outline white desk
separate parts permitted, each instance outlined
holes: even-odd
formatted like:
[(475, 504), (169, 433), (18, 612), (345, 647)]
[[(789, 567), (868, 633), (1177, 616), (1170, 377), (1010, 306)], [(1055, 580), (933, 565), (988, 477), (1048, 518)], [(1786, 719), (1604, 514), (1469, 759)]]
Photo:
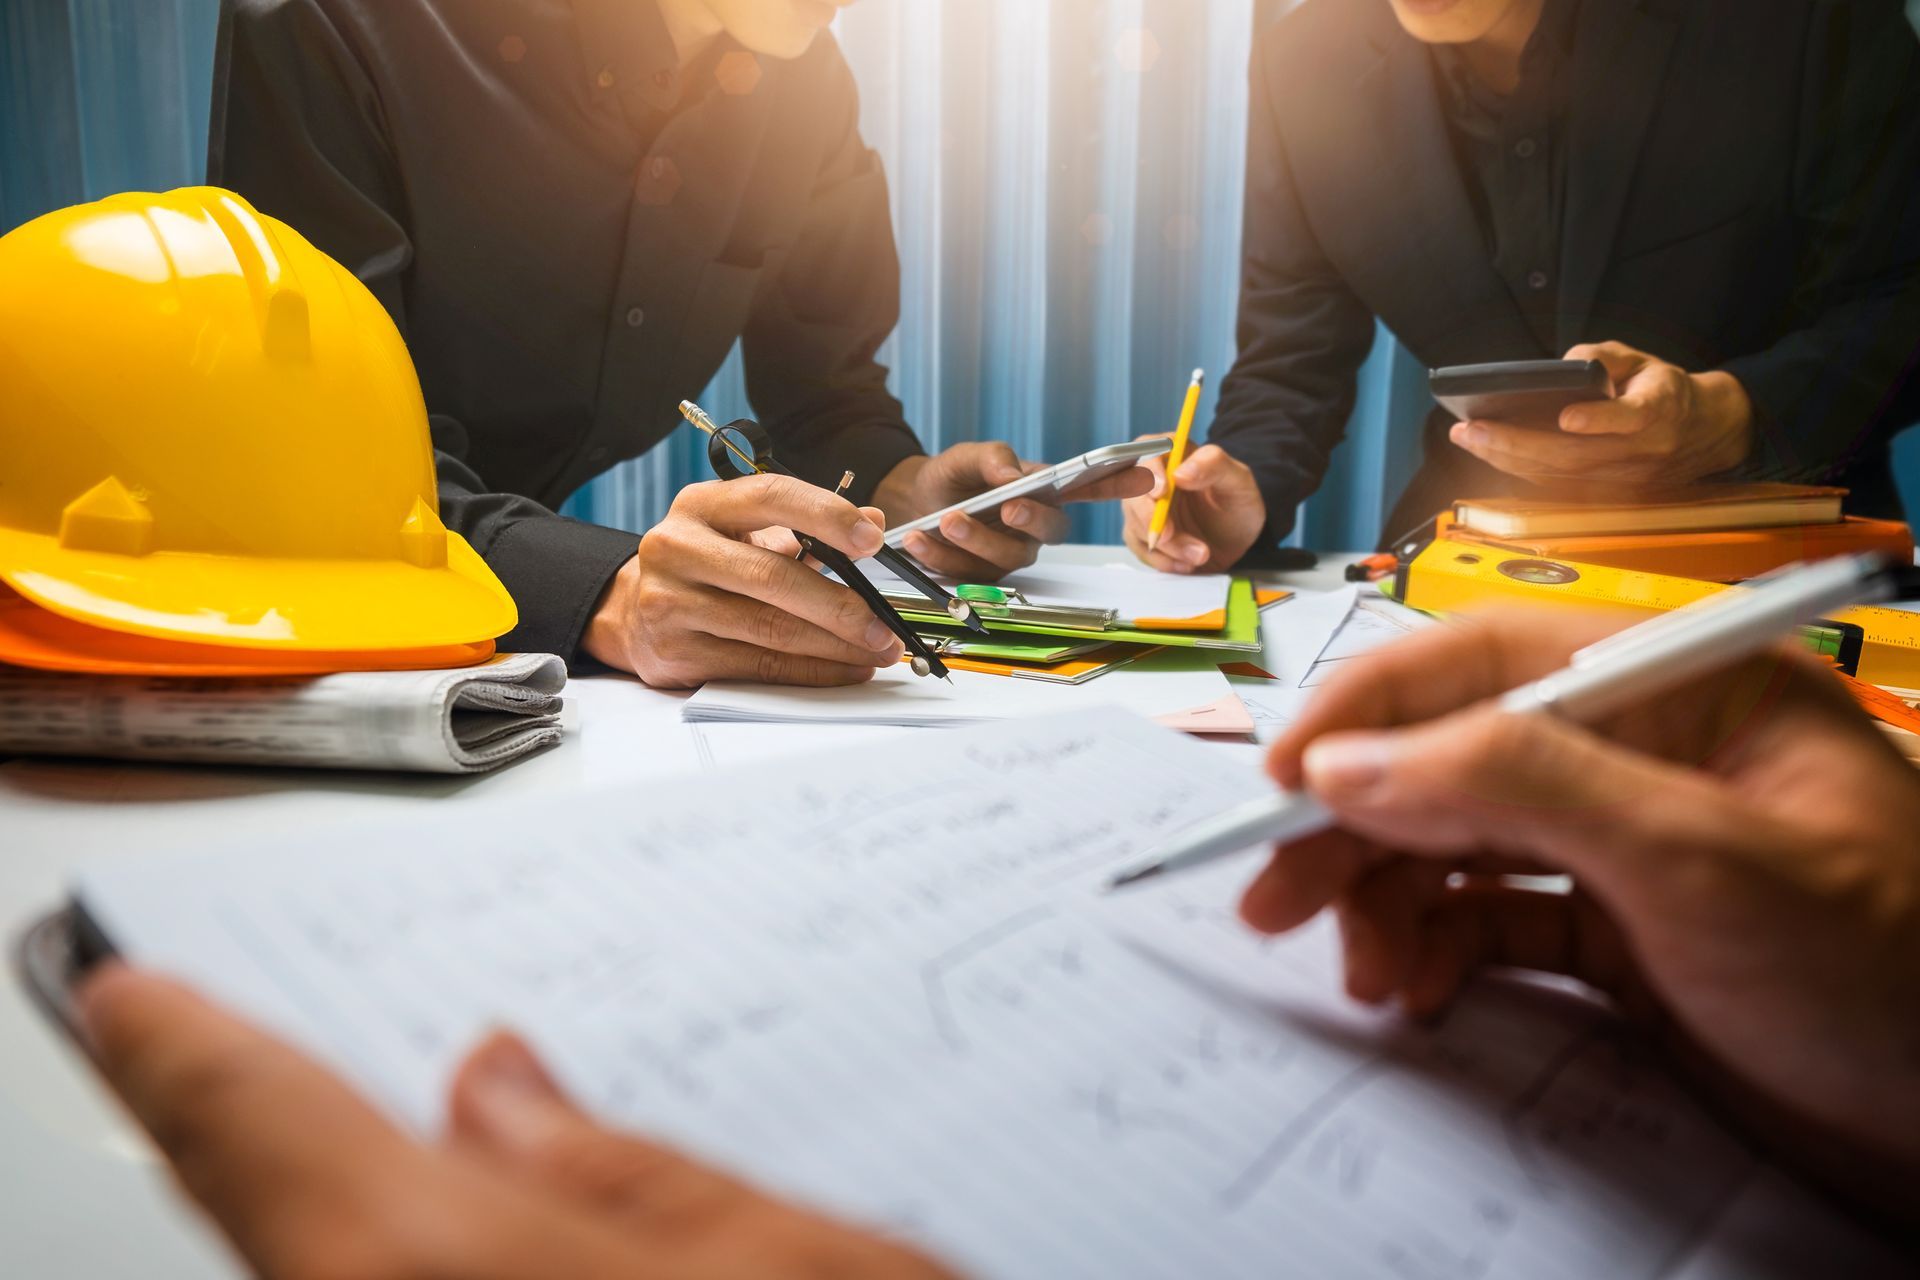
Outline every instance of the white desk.
[[(552, 799), (583, 787), (699, 770), (692, 734), (677, 719), (682, 696), (654, 691), (628, 678), (602, 677), (575, 681), (567, 691), (580, 716), (566, 743), (496, 774), (471, 779), (259, 770), (215, 770), (17, 760), (0, 764), (0, 931), (10, 953), (22, 929), (62, 903), (66, 878), (81, 861), (103, 855), (128, 856), (209, 838), (271, 840), (282, 830), (484, 796), (525, 795)], [(241, 1274), (218, 1239), (181, 1206), (145, 1142), (78, 1056), (29, 1002), (10, 969), (0, 984), (0, 1277), (139, 1276), (144, 1280), (192, 1280)], [(1312, 573), (1277, 576), (1274, 581), (1313, 590), (1336, 586), (1349, 555), (1333, 555)], [(1126, 558), (1118, 548), (1074, 547), (1052, 553), (1086, 563)]]

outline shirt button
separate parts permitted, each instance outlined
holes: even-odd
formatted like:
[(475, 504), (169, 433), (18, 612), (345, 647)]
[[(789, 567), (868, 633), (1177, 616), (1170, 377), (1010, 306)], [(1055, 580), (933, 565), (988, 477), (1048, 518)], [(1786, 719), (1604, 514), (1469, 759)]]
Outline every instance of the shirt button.
[(639, 328), (644, 322), (645, 314), (642, 308), (636, 306), (629, 309), (626, 314), (626, 323), (631, 328)]
[(587, 455), (589, 463), (599, 466), (605, 463), (610, 455), (609, 449), (603, 445), (596, 445), (591, 448)]
[(1527, 283), (1530, 288), (1537, 291), (1545, 289), (1550, 281), (1546, 272), (1539, 270), (1533, 270), (1527, 277)]
[(656, 71), (652, 77), (655, 88), (661, 91), (668, 91), (674, 88), (676, 79), (675, 73), (670, 70), (662, 69)]
[(1538, 150), (1536, 142), (1531, 138), (1523, 138), (1514, 145), (1514, 155), (1523, 160), (1532, 158)]
[(611, 89), (617, 81), (613, 72), (607, 68), (603, 68), (598, 73), (595, 81), (598, 87), (603, 90)]

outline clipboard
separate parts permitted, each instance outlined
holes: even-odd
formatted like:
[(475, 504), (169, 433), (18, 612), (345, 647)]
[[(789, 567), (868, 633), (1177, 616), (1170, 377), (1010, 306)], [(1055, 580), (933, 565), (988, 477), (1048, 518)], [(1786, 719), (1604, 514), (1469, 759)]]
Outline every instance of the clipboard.
[[(963, 585), (956, 590), (956, 596), (972, 605), (984, 622), (1001, 624), (1002, 629), (1031, 625), (1069, 631), (1101, 633), (1114, 629), (1120, 620), (1117, 609), (1048, 604), (1029, 602), (1016, 591), (977, 585)], [(925, 602), (902, 594), (886, 592), (887, 600), (904, 614), (925, 613)]]
[[(1097, 636), (1105, 642), (1177, 647), (1239, 653), (1259, 653), (1262, 647), (1259, 616), (1262, 608), (1288, 598), (1292, 592), (1277, 589), (1256, 591), (1250, 579), (1235, 578), (1224, 609), (1216, 612), (1221, 624), (1211, 629), (1146, 629), (1136, 626), (1113, 625), (1094, 632), (1083, 626), (1067, 626), (1055, 621), (1023, 621), (1010, 618), (985, 617), (990, 633), (1082, 638)], [(901, 613), (916, 625), (951, 626), (951, 618), (919, 608), (901, 608)]]

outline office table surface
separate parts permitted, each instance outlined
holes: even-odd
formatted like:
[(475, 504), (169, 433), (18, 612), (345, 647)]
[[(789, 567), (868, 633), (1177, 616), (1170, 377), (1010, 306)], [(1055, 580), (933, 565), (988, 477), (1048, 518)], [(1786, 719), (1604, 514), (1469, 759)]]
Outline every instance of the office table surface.
[[(100, 855), (130, 855), (195, 841), (261, 839), (298, 827), (475, 798), (517, 795), (551, 800), (583, 787), (698, 770), (692, 735), (678, 720), (683, 695), (652, 690), (629, 678), (606, 676), (573, 681), (566, 694), (578, 715), (564, 744), (495, 774), (472, 777), (361, 775), (312, 771), (205, 769), (17, 759), (0, 764), (0, 924), (9, 962), (0, 995), (0, 1277), (139, 1276), (144, 1280), (181, 1280), (242, 1274), (219, 1240), (182, 1206), (143, 1137), (94, 1078), (84, 1061), (29, 1002), (10, 964), (21, 931), (63, 901), (65, 880), (77, 864)], [(1273, 583), (1314, 590), (1335, 587), (1351, 555), (1332, 554), (1312, 572), (1270, 576)], [(1071, 547), (1050, 553), (1088, 564), (1129, 559), (1119, 547)]]
[[(139, 1277), (143, 1280), (201, 1280), (244, 1275), (217, 1236), (173, 1192), (165, 1168), (79, 1055), (30, 1002), (10, 965), (21, 930), (62, 903), (67, 876), (85, 860), (210, 840), (269, 839), (312, 824), (414, 812), (420, 805), (520, 795), (553, 802), (581, 788), (699, 771), (696, 737), (678, 718), (685, 695), (653, 690), (627, 677), (603, 676), (572, 681), (566, 697), (577, 713), (565, 743), (498, 773), (474, 778), (166, 767), (27, 760), (0, 761), (0, 936), (5, 939), (9, 971), (0, 981), (0, 1278)], [(1777, 1222), (1809, 1222), (1793, 1209), (1805, 1196), (1785, 1175), (1765, 1170), (1720, 1217), (1718, 1231), (1732, 1246), (1685, 1261), (1668, 1280), (1730, 1280), (1741, 1273), (1740, 1257), (1760, 1258), (1776, 1247), (1803, 1258), (1851, 1241), (1853, 1229), (1836, 1217), (1811, 1229), (1811, 1239), (1778, 1240)], [(1332, 590), (1354, 554), (1328, 553), (1315, 571), (1263, 576), (1263, 582), (1309, 590)], [(1124, 549), (1070, 546), (1049, 554), (1080, 563), (1128, 562)]]

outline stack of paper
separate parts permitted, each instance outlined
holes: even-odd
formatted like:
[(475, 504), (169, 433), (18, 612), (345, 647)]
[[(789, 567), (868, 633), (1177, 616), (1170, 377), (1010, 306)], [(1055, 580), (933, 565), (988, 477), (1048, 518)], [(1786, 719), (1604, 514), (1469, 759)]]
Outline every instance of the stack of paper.
[(465, 807), (412, 822), (104, 861), (76, 885), (75, 902), (129, 961), (180, 978), (316, 1054), (417, 1134), (439, 1131), (450, 1072), (488, 1027), (524, 1031), (575, 1098), (608, 1124), (654, 1136), (778, 1194), (909, 1240), (982, 1280), (1383, 1276), (1412, 1280), (1554, 1280), (1911, 1274), (1808, 1197), (1775, 1178), (1592, 1003), (1546, 991), (1480, 990), (1437, 1025), (1416, 1027), (1344, 1000), (1331, 931), (1257, 940), (1233, 918), (1233, 897), (1251, 868), (1227, 863), (1124, 896), (1087, 893), (1170, 833), (1271, 787), (1204, 748), (1122, 715), (1092, 715), (921, 737), (912, 769), (889, 742), (764, 773), (746, 805), (732, 776), (615, 787), (566, 803)]
[(1190, 732), (1249, 733), (1253, 723), (1213, 659), (1192, 652), (1168, 651), (1142, 659), (1097, 682), (1079, 686), (1010, 679), (964, 671), (953, 671), (952, 682), (914, 676), (904, 664), (882, 671), (868, 684), (836, 688), (782, 687), (735, 681), (711, 681), (685, 703), (682, 716), (690, 723), (747, 722), (780, 724), (855, 723), (917, 727), (945, 727), (1026, 717), (1106, 705), (1117, 706)]

